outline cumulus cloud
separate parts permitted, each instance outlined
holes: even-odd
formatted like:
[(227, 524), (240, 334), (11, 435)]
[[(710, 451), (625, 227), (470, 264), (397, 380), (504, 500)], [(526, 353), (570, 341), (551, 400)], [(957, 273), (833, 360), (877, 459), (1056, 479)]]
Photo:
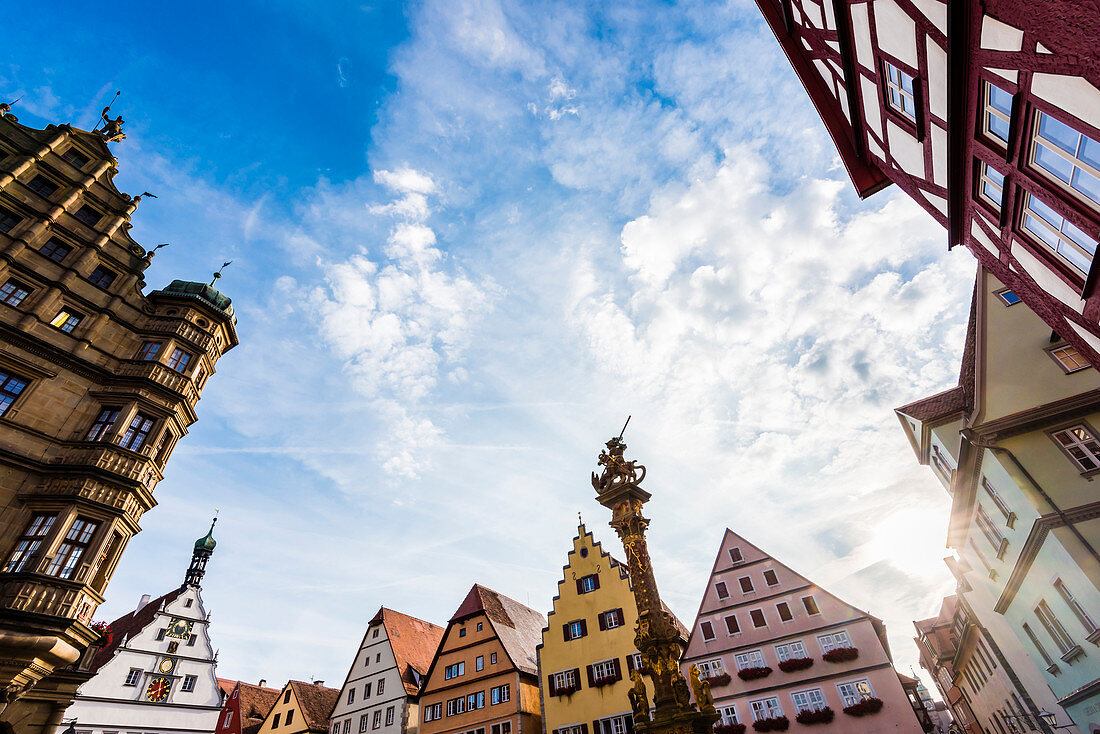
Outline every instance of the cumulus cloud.
[(321, 320), (322, 337), (342, 359), (359, 392), (377, 401), (377, 409), (392, 424), (388, 437), (379, 447), (379, 457), (386, 472), (412, 478), (419, 471), (411, 453), (434, 443), (441, 433), (429, 418), (416, 414), (416, 406), (429, 397), (441, 377), (450, 379), (461, 371), (462, 352), (474, 323), (490, 307), (492, 283), (476, 283), (438, 249), (436, 235), (427, 222), (431, 213), (427, 196), (436, 190), (430, 175), (406, 168), (376, 171), (375, 180), (395, 196), (390, 203), (366, 206), (371, 214), (392, 218), (393, 224), (381, 253), (370, 253), (366, 247), (342, 262), (325, 263), (326, 285), (315, 289), (310, 303)]

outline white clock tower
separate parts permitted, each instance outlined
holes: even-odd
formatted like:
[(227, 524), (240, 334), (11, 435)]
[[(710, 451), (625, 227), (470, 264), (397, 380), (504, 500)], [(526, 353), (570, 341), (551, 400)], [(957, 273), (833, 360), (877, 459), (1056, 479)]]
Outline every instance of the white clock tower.
[(154, 600), (145, 595), (135, 610), (112, 622), (100, 641), (100, 646), (89, 648), (85, 668), (96, 674), (79, 688), (75, 702), (65, 713), (65, 722), (75, 719), (76, 734), (115, 734), (138, 731), (155, 731), (159, 734), (208, 734), (216, 725), (224, 697), (215, 674), (216, 661), (208, 630), (209, 615), (202, 602), (200, 584), (215, 546), (212, 523), (209, 533), (195, 543), (192, 561), (182, 585)]

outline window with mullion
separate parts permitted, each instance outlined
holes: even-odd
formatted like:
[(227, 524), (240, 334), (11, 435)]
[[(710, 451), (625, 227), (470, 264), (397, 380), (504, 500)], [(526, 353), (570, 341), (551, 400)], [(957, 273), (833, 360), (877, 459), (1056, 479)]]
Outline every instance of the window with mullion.
[(92, 537), (98, 527), (98, 522), (87, 518), (78, 516), (73, 523), (46, 570), (47, 574), (67, 579), (71, 577), (76, 567), (90, 543)]
[(160, 342), (145, 342), (139, 351), (137, 359), (142, 360), (150, 361), (156, 359), (160, 352), (162, 345)]
[(17, 542), (15, 548), (2, 572), (15, 573), (22, 571), (31, 557), (35, 554), (50, 531), (56, 519), (56, 514), (42, 513), (33, 516), (24, 532)]
[(821, 688), (815, 688), (802, 691), (792, 692), (791, 695), (792, 701), (798, 713), (805, 711), (818, 711), (824, 709), (827, 705)]
[(1032, 164), (1051, 176), (1063, 186), (1083, 198), (1095, 208), (1100, 208), (1100, 142), (1041, 111), (1037, 111), (1033, 126)]
[(807, 658), (808, 654), (803, 642), (798, 640), (775, 646), (778, 659), (784, 661), (791, 659), (798, 659)]
[(777, 697), (770, 697), (765, 699), (750, 701), (754, 721), (782, 716), (782, 710)]
[(1054, 583), (1055, 588), (1077, 618), (1083, 627), (1086, 633), (1090, 635), (1097, 631), (1097, 626), (1090, 616), (1068, 589), (1061, 579), (1056, 579)]
[(1083, 425), (1076, 425), (1051, 433), (1052, 437), (1074, 462), (1082, 472), (1090, 472), (1100, 468), (1100, 443), (1090, 429)]
[(188, 366), (193, 359), (193, 355), (179, 348), (175, 348), (168, 360), (167, 365), (170, 368), (181, 373), (185, 372)]
[(100, 412), (88, 433), (86, 439), (88, 441), (95, 441), (104, 440), (106, 436), (117, 420), (120, 414), (120, 408), (103, 408)]
[(915, 94), (914, 77), (908, 74), (889, 62), (884, 60), (883, 65), (887, 106), (913, 123), (917, 122), (917, 110)]
[(116, 277), (116, 273), (99, 264), (88, 277), (88, 281), (100, 288), (106, 290), (110, 287)]
[(1088, 273), (1097, 248), (1097, 240), (1073, 224), (1040, 199), (1028, 192), (1024, 198), (1024, 208), (1022, 214), (1022, 227), (1046, 246), (1067, 263), (1084, 275)]
[(61, 263), (67, 256), (72, 251), (72, 247), (55, 237), (51, 237), (38, 251), (43, 256), (57, 263)]
[(757, 650), (735, 654), (735, 661), (739, 670), (743, 670), (751, 668), (765, 667), (765, 661), (761, 650)]
[(16, 280), (9, 280), (0, 287), (0, 303), (4, 303), (11, 306), (19, 306), (22, 302), (32, 291), (30, 287)]
[(0, 207), (0, 232), (10, 232), (23, 218), (6, 208)]
[(975, 514), (975, 521), (981, 531), (993, 548), (996, 555), (1000, 558), (1005, 545), (1005, 539), (989, 517), (982, 506), (978, 503)]
[(983, 82), (983, 107), (982, 122), (983, 132), (1007, 146), (1009, 135), (1012, 106), (1014, 95), (998, 86), (989, 82)]
[(1076, 348), (1071, 345), (1063, 344), (1052, 348), (1048, 348), (1048, 352), (1063, 369), (1068, 374), (1089, 368), (1089, 364)]
[(65, 333), (71, 334), (83, 319), (82, 315), (73, 311), (66, 307), (61, 310), (50, 323), (54, 327)]
[(21, 394), (29, 382), (0, 368), (0, 416), (2, 416)]
[(846, 707), (859, 703), (859, 702), (873, 697), (874, 693), (868, 680), (860, 680), (858, 681), (846, 682), (837, 684), (837, 688)]
[(154, 419), (140, 413), (136, 413), (127, 428), (119, 442), (120, 447), (135, 451), (139, 451), (144, 444), (154, 424)]
[(977, 188), (980, 197), (999, 210), (1002, 206), (1005, 176), (985, 162), (981, 162), (979, 166), (979, 172)]
[(1005, 518), (1006, 522), (1010, 522), (1014, 518), (1014, 514), (1009, 508), (1001, 496), (986, 476), (981, 477), (981, 484), (987, 495), (991, 498), (995, 505)]
[(1036, 616), (1063, 655), (1070, 651), (1075, 645), (1062, 624), (1050, 608), (1045, 600), (1040, 600), (1034, 611)]

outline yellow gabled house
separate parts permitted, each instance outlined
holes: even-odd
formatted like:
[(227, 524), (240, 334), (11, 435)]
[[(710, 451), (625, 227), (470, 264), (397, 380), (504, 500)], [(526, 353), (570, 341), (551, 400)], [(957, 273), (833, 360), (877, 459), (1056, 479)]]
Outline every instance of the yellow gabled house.
[[(331, 713), (340, 694), (340, 690), (326, 687), (319, 683), (308, 683), (291, 680), (284, 687), (259, 728), (255, 730), (255, 734), (326, 734)], [(351, 734), (347, 727), (338, 734)]]
[[(609, 556), (581, 522), (568, 557), (538, 650), (539, 677), (543, 703), (543, 718), (546, 734), (627, 734), (633, 732), (633, 719), (627, 693), (632, 684), (631, 673), (641, 662), (634, 641), (638, 614), (626, 566)], [(685, 639), (687, 631), (677, 622)]]

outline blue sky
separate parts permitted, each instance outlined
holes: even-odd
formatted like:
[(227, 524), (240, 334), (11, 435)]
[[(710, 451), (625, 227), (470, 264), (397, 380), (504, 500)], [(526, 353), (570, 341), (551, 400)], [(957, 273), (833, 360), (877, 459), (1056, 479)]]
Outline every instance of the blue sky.
[(810, 104), (752, 3), (428, 0), (415, 3), (238, 3), (93, 14), (59, 23), (53, 11), (28, 8), (26, 22), (55, 32), (10, 39), (0, 89), (24, 123), (90, 125), (117, 88), (128, 139), (114, 145), (122, 190), (158, 194), (140, 204), (132, 234), (144, 244), (169, 243), (146, 274), (151, 289), (178, 277), (203, 280), (224, 260), (234, 260), (219, 286), (235, 301), (242, 345), (224, 357), (156, 493), (159, 502), (124, 555), (99, 616), (108, 620), (130, 609), (142, 593), (162, 593), (177, 584), (215, 506), (221, 509), (216, 550), (204, 588), (222, 677), (341, 681), (367, 621), (381, 604), (442, 624), (476, 581), (546, 612), (581, 511), (599, 540), (615, 545), (587, 479), (601, 447), (631, 413), (627, 454), (649, 466), (650, 542), (662, 593), (690, 625), (725, 527), (730, 527), (838, 595), (886, 619), (898, 668), (915, 664), (911, 619), (933, 615), (952, 582), (943, 565), (948, 497), (913, 457), (891, 409), (955, 383), (975, 263), (962, 249), (947, 253), (944, 231), (896, 190), (859, 202)]

